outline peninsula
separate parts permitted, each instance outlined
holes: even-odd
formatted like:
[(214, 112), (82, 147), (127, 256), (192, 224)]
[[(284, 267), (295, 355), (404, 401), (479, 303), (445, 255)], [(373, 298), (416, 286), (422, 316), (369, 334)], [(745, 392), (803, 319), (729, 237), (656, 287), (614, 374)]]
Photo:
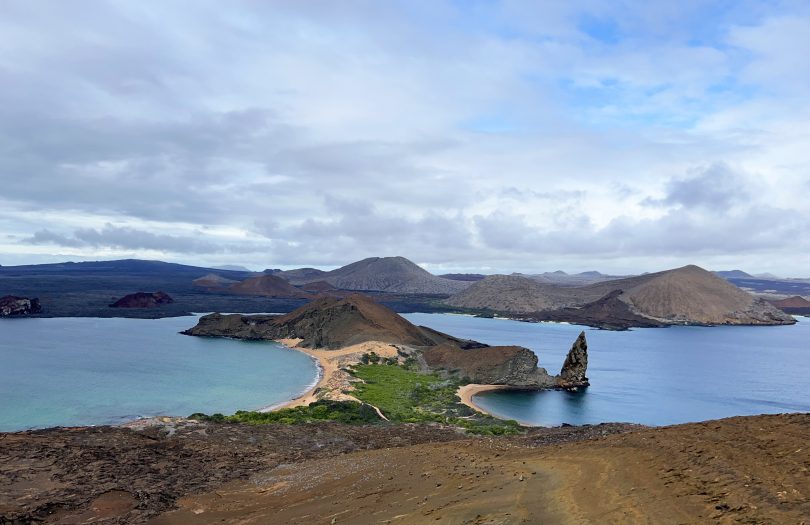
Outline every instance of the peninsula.
[[(421, 326), (416, 326), (386, 307), (361, 294), (353, 294), (343, 298), (327, 296), (321, 297), (285, 315), (210, 314), (202, 317), (196, 326), (182, 333), (193, 336), (224, 337), (253, 340), (274, 340), (306, 353), (318, 361), (321, 372), (319, 383), (311, 390), (283, 407), (306, 405), (321, 400), (362, 402), (351, 393), (362, 379), (352, 368), (363, 363), (383, 361), (391, 365), (401, 365), (418, 374), (433, 374), (452, 381), (458, 390), (474, 383), (479, 391), (489, 388), (540, 389), (576, 389), (588, 386), (587, 370), (587, 346), (584, 331), (576, 340), (559, 375), (552, 375), (538, 365), (538, 357), (531, 350), (518, 346), (491, 346), (474, 341), (461, 339)], [(461, 399), (472, 405), (469, 396), (461, 395)], [(385, 411), (375, 407), (382, 417), (386, 419)]]

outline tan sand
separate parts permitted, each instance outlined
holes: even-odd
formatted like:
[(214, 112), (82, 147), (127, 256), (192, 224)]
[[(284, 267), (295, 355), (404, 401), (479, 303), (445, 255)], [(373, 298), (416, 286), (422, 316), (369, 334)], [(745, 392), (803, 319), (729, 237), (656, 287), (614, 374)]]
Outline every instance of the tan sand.
[(485, 392), (501, 390), (515, 390), (515, 388), (507, 385), (466, 384), (460, 387), (457, 392), (462, 404), (463, 404), (481, 413), (489, 415), (493, 415), (476, 404), (473, 399), (475, 395)]
[(398, 356), (396, 347), (390, 344), (375, 341), (365, 342), (336, 350), (318, 349), (312, 349), (297, 346), (302, 339), (285, 339), (277, 341), (290, 348), (304, 353), (317, 360), (320, 370), (320, 378), (314, 387), (300, 396), (285, 403), (271, 407), (269, 411), (308, 405), (320, 399), (326, 399), (339, 401), (346, 400), (359, 401), (346, 392), (352, 390), (354, 378), (343, 368), (359, 363), (360, 357), (364, 354), (373, 352), (382, 357), (386, 358)]

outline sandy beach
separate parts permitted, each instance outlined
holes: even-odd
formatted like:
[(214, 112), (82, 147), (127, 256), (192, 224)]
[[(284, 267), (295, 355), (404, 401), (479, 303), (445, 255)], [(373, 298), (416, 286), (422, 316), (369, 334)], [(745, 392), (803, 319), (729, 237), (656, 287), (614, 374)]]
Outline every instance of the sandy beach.
[(375, 341), (365, 342), (336, 350), (312, 349), (298, 346), (302, 339), (283, 339), (278, 342), (289, 348), (306, 354), (315, 359), (319, 368), (319, 379), (313, 387), (299, 396), (287, 402), (270, 407), (264, 410), (269, 411), (308, 405), (320, 399), (359, 401), (346, 392), (352, 389), (352, 376), (342, 369), (348, 366), (357, 364), (363, 354), (374, 352), (383, 358), (398, 357), (396, 347), (389, 344)]
[(488, 412), (475, 403), (473, 399), (475, 395), (485, 392), (503, 390), (515, 390), (515, 388), (505, 385), (468, 384), (462, 386), (458, 389), (457, 394), (459, 396), (461, 403), (481, 413), (489, 415), (495, 415)]

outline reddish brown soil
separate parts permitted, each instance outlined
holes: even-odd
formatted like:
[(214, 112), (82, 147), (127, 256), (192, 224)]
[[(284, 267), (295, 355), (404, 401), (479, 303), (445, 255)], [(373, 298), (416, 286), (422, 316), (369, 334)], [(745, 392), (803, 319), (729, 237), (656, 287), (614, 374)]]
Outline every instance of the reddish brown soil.
[(292, 285), (284, 279), (273, 275), (263, 275), (247, 279), (229, 287), (228, 291), (232, 293), (246, 295), (254, 295), (271, 297), (294, 298), (308, 298), (312, 295)]
[(140, 292), (126, 295), (108, 306), (115, 308), (154, 308), (164, 304), (169, 304), (174, 302), (170, 296), (164, 292), (159, 291), (154, 293)]
[(786, 299), (769, 301), (770, 303), (779, 308), (810, 308), (810, 301), (800, 296), (794, 296)]
[(810, 513), (810, 450), (806, 445), (810, 436), (810, 414), (738, 418), (603, 436), (596, 432), (593, 440), (544, 446), (532, 437), (426, 444), (390, 450), (366, 451), (279, 467), (245, 482), (231, 483), (213, 492), (180, 499), (180, 509), (154, 520), (155, 525), (187, 525), (208, 523), (351, 524), (562, 524), (807, 524)]

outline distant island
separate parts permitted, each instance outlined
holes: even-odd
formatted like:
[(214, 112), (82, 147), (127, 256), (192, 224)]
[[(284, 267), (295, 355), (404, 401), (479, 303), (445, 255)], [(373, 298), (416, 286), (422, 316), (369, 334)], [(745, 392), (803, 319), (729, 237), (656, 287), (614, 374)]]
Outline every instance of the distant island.
[[(796, 322), (790, 314), (806, 313), (798, 303), (810, 297), (810, 282), (762, 280), (739, 270), (715, 273), (693, 266), (635, 276), (614, 276), (592, 271), (570, 274), (560, 271), (531, 274), (454, 274), (434, 275), (404, 257), (372, 257), (329, 271), (308, 267), (290, 270), (269, 269), (262, 272), (197, 267), (156, 261), (129, 260), (0, 267), (0, 289), (19, 297), (40, 297), (41, 310), (30, 314), (39, 316), (140, 317), (166, 317), (206, 311), (255, 312), (289, 312), (324, 295), (340, 298), (359, 291), (397, 312), (451, 312), (534, 321), (568, 322), (607, 329), (680, 325), (778, 325)], [(131, 295), (133, 289), (160, 289), (172, 298), (173, 303), (159, 302), (160, 308), (108, 308), (110, 299)], [(133, 304), (150, 300), (144, 297), (122, 301)], [(776, 289), (794, 292), (790, 294), (774, 294)]]

